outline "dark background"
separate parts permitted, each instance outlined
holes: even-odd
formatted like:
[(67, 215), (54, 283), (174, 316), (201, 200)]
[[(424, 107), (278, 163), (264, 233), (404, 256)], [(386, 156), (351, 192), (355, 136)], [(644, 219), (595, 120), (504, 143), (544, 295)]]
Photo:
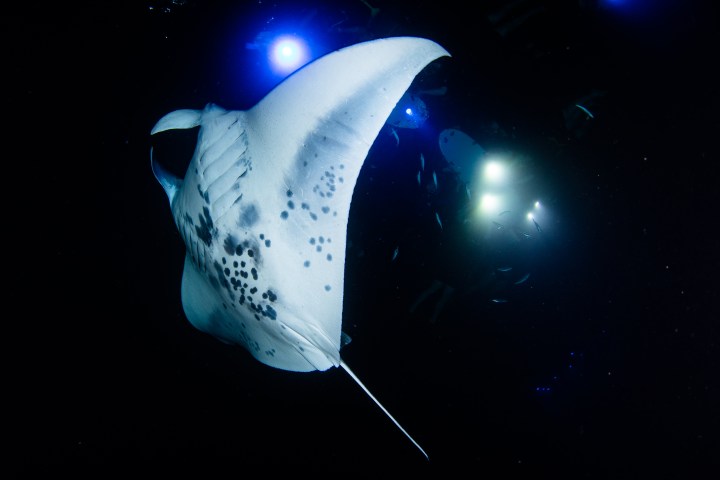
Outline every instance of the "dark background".
[[(206, 477), (247, 475), (248, 468), (267, 476), (284, 469), (340, 475), (397, 469), (448, 475), (461, 467), (473, 477), (568, 478), (706, 478), (720, 466), (720, 396), (717, 193), (719, 79), (717, 68), (718, 22), (712, 2), (648, 1), (487, 1), (468, 7), (458, 2), (371, 1), (380, 11), (369, 24), (370, 9), (361, 2), (205, 2), (188, 0), (85, 7), (58, 5), (8, 15), (2, 19), (6, 48), (6, 245), (12, 312), (6, 316), (8, 427), (12, 468), (27, 473), (87, 472), (204, 473)], [(245, 48), (260, 32), (295, 23), (313, 33), (317, 56), (362, 40), (399, 34), (433, 38), (453, 55), (427, 78), (448, 88), (445, 96), (428, 98), (430, 116), (426, 129), (399, 131), (400, 145), (382, 130), (357, 181), (348, 230), (343, 328), (354, 339), (341, 355), (374, 394), (429, 453), (429, 464), (342, 370), (301, 374), (276, 370), (192, 328), (181, 310), (180, 289), (184, 248), (174, 226), (165, 195), (149, 171), (150, 129), (165, 112), (215, 103), (229, 109), (248, 109), (280, 79), (269, 76), (259, 53)], [(557, 214), (544, 242), (514, 249), (464, 238), (452, 187), (432, 195), (415, 184), (418, 151), (426, 152), (427, 167), (438, 170), (441, 186), (452, 184), (432, 135), (447, 127), (460, 128), (484, 145), (511, 149), (530, 158), (539, 190)], [(491, 269), (506, 258), (523, 265), (533, 276), (502, 305), (489, 301), (504, 288)], [(411, 314), (408, 307), (434, 279), (452, 285), (457, 293), (432, 322), (433, 299)], [(562, 111), (596, 91), (593, 122), (567, 122)], [(180, 135), (172, 139), (189, 159), (195, 139)], [(438, 211), (445, 220), (440, 232), (432, 214)]]

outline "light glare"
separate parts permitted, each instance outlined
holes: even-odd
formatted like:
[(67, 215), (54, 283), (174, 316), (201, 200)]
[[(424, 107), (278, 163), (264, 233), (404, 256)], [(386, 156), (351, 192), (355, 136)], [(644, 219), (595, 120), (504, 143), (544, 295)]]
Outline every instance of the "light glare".
[(271, 61), (273, 69), (278, 73), (285, 74), (290, 73), (306, 63), (309, 59), (309, 53), (305, 44), (301, 39), (294, 36), (282, 36), (276, 40), (271, 50)]
[(491, 161), (486, 164), (485, 169), (485, 178), (489, 181), (493, 182), (497, 182), (501, 180), (504, 174), (504, 168), (499, 162), (495, 161)]
[(480, 207), (483, 212), (487, 213), (491, 213), (495, 212), (498, 208), (500, 203), (500, 198), (496, 195), (487, 193), (482, 195), (481, 200)]

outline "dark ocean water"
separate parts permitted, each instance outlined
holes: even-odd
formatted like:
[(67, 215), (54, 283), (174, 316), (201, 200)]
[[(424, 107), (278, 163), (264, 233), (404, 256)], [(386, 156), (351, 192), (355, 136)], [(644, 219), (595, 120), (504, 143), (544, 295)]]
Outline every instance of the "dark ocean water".
[[(9, 318), (10, 439), (20, 472), (93, 472), (204, 473), (206, 478), (290, 471), (341, 475), (392, 470), (450, 476), (460, 468), (474, 477), (555, 478), (705, 478), (720, 466), (720, 382), (716, 219), (720, 81), (715, 70), (719, 23), (712, 3), (625, 1), (484, 1), (470, 9), (454, 2), (370, 2), (377, 12), (361, 1), (315, 2), (204, 2), (188, 0), (55, 12), (39, 10), (3, 19), (12, 87), (7, 90), (14, 157), (8, 177), (24, 179), (7, 204), (11, 265), (20, 267), (9, 296), (21, 304)], [(184, 250), (163, 191), (150, 170), (150, 146), (161, 146), (168, 168), (182, 175), (195, 145), (194, 131), (154, 141), (149, 130), (167, 112), (215, 103), (229, 109), (249, 109), (284, 77), (270, 71), (264, 52), (268, 36), (282, 30), (294, 33), (309, 42), (312, 58), (361, 41), (405, 34), (433, 39), (453, 54), (422, 71), (413, 86), (427, 104), (428, 118), (418, 129), (383, 126), (360, 172), (351, 204), (346, 257), (343, 329), (352, 339), (341, 355), (373, 393), (430, 455), (429, 463), (342, 370), (296, 374), (264, 366), (239, 347), (228, 346), (193, 328), (182, 312), (180, 292)], [(437, 142), (442, 130), (460, 129), (514, 171), (504, 197), (513, 212), (473, 214), (462, 183), (452, 174)], [(523, 215), (534, 210), (538, 227)]]

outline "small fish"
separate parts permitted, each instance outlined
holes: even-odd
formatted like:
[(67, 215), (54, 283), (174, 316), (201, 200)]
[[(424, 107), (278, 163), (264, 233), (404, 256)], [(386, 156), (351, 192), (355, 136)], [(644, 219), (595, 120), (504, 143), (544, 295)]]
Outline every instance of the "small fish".
[(575, 106), (577, 107), (587, 114), (590, 119), (594, 118), (594, 116), (588, 109), (581, 105), (577, 104)]
[(440, 228), (443, 229), (442, 223), (439, 214), (436, 212), (435, 211), (435, 215), (438, 225), (439, 223)]
[(495, 298), (491, 300), (494, 303), (507, 303), (507, 300), (505, 299), (499, 298)]
[(433, 181), (435, 189), (436, 191), (438, 188), (438, 184), (437, 177), (435, 172), (434, 170), (432, 174), (433, 176)]
[(420, 160), (421, 170), (424, 171), (425, 163), (425, 161), (423, 153), (420, 153)]
[(515, 282), (513, 283), (516, 285), (520, 284), (524, 282), (529, 278), (530, 274), (531, 273), (526, 273), (525, 275)]
[(391, 133), (394, 138), (395, 138), (396, 142), (396, 146), (399, 146), (399, 137), (396, 130), (395, 129), (391, 127)]
[(542, 231), (539, 225), (535, 220), (534, 217), (532, 220), (534, 224), (535, 225), (538, 232), (542, 232)]
[(498, 230), (503, 228), (505, 226), (499, 222), (493, 221), (492, 222), (496, 227)]
[(526, 238), (532, 238), (532, 235), (528, 234), (524, 232), (522, 232), (522, 235)]
[(501, 212), (497, 215), (499, 216), (503, 216), (502, 215), (512, 212), (509, 210), (505, 210)]
[(507, 266), (505, 267), (501, 267), (497, 268), (498, 271), (503, 272), (507, 272), (513, 269), (511, 268), (513, 267)]
[(417, 179), (418, 185), (419, 185), (423, 184), (421, 182), (421, 171), (419, 170), (417, 174)]
[(394, 261), (397, 257), (399, 253), (399, 247), (396, 247), (394, 251), (392, 256), (391, 261)]

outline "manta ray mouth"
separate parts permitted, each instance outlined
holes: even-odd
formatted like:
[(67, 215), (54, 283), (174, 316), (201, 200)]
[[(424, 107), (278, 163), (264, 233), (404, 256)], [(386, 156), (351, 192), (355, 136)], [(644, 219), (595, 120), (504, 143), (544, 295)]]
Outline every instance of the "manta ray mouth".
[(194, 127), (189, 129), (176, 129), (160, 132), (152, 136), (153, 152), (154, 161), (158, 164), (165, 170), (176, 177), (182, 179), (187, 171), (195, 151), (199, 127)]

